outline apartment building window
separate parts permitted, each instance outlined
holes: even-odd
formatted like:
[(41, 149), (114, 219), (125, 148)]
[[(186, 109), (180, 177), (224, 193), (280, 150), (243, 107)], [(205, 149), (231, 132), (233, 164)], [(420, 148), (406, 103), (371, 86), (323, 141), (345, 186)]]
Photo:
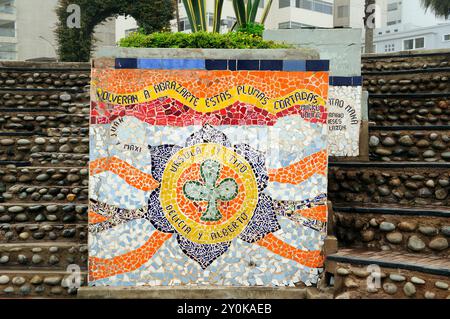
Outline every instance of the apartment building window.
[(306, 24), (290, 21), (286, 22), (279, 23), (278, 28), (281, 29), (298, 29), (308, 27), (314, 27), (311, 25)]
[(450, 41), (450, 34), (447, 34), (443, 36), (443, 41)]
[(14, 14), (15, 12), (15, 8), (14, 3), (15, 5), (15, 0), (0, 0), (0, 13)]
[(423, 37), (419, 37), (421, 38), (408, 39), (403, 41), (403, 44), (404, 50), (408, 50), (419, 49), (425, 48), (425, 38)]
[(401, 22), (401, 20), (391, 20), (393, 21), (388, 21), (387, 24), (388, 26), (398, 24), (402, 23)]
[(393, 44), (386, 44), (384, 47), (384, 52), (394, 52), (395, 50), (395, 44), (391, 43)]
[[(333, 11), (333, 4), (331, 3), (319, 0), (295, 0), (293, 1), (293, 5), (294, 7), (303, 9), (322, 13), (332, 15)], [(279, 8), (291, 7), (291, 1), (289, 0), (279, 0)]]
[(340, 18), (345, 18), (349, 17), (349, 6), (347, 5), (341, 5), (343, 6), (338, 6), (337, 11), (337, 17)]
[(207, 13), (207, 18), (208, 24), (209, 26), (213, 26), (214, 16), (214, 14), (212, 13)]
[(290, 7), (291, 3), (291, 0), (279, 0), (279, 8), (281, 8)]
[(313, 11), (319, 12), (327, 14), (332, 15), (333, 11), (333, 4), (322, 1), (313, 1)]
[(296, 0), (295, 3), (295, 7), (304, 9), (309, 10), (313, 10), (313, 0)]
[(17, 51), (16, 44), (12, 43), (0, 43), (0, 60), (16, 60)]
[(186, 31), (191, 29), (191, 26), (189, 21), (188, 18), (181, 18), (179, 24), (179, 30), (182, 31)]
[(3, 37), (15, 37), (15, 21), (4, 20), (0, 20), (0, 36)]
[(388, 4), (388, 7), (387, 8), (389, 12), (398, 10), (398, 3), (392, 3)]

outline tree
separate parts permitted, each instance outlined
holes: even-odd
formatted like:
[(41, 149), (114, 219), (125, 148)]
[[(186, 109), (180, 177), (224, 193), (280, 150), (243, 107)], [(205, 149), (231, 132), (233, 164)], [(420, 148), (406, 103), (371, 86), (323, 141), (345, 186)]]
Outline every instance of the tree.
[[(56, 10), (59, 20), (56, 27), (56, 33), (58, 44), (58, 52), (61, 61), (89, 61), (95, 40), (93, 36), (94, 30), (96, 26), (108, 18), (120, 15), (129, 15), (136, 19), (138, 25), (144, 32), (148, 34), (153, 32), (166, 30), (170, 28), (170, 20), (173, 19), (174, 8), (172, 0), (60, 0)], [(80, 25), (75, 27), (71, 26), (67, 23), (73, 13), (69, 9), (77, 4), (80, 8)]]
[(430, 9), (437, 17), (442, 17), (446, 19), (450, 16), (450, 1), (448, 0), (421, 0), (422, 5), (425, 9), (426, 10)]
[(373, 50), (374, 33), (375, 23), (375, 0), (365, 0), (365, 4), (364, 8), (365, 12), (364, 20), (365, 32), (365, 53), (374, 53)]

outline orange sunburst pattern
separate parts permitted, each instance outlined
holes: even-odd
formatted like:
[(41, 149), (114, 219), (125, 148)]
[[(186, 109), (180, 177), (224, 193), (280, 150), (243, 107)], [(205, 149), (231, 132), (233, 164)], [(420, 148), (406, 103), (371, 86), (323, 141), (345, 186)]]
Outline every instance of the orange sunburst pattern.
[(285, 183), (297, 185), (313, 176), (315, 174), (327, 175), (328, 154), (325, 149), (289, 166), (278, 169), (273, 169), (269, 170), (269, 175), (270, 181), (275, 182)]
[(302, 209), (301, 210), (297, 210), (296, 213), (301, 215), (304, 217), (316, 220), (323, 222), (327, 222), (327, 206), (325, 205), (321, 205), (310, 208)]
[(122, 178), (125, 182), (134, 187), (141, 190), (146, 191), (150, 191), (156, 189), (159, 185), (158, 181), (157, 181), (149, 174), (144, 173), (134, 167), (128, 163), (116, 157), (110, 157), (106, 158), (102, 158), (93, 161), (89, 163), (91, 175), (95, 175), (107, 171), (109, 171), (117, 175)]
[(144, 245), (137, 249), (116, 257), (109, 259), (105, 259), (94, 257), (89, 257), (89, 280), (93, 281), (131, 271), (135, 270), (148, 261), (164, 243), (167, 240), (173, 235), (156, 231), (155, 231)]
[(293, 260), (305, 266), (315, 268), (323, 266), (324, 258), (320, 250), (316, 251), (304, 251), (296, 248), (286, 243), (272, 234), (270, 234), (265, 237), (257, 242), (259, 245), (268, 249), (274, 253), (286, 258)]

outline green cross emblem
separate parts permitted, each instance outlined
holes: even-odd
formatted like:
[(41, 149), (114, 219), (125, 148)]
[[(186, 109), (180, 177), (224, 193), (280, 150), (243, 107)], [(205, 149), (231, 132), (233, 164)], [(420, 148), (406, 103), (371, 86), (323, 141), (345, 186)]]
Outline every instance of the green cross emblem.
[(207, 210), (201, 215), (201, 220), (206, 221), (217, 221), (221, 219), (222, 215), (217, 206), (217, 201), (230, 201), (237, 197), (238, 191), (238, 183), (232, 178), (227, 178), (221, 181), (219, 185), (215, 186), (220, 175), (221, 165), (219, 162), (212, 160), (205, 160), (200, 167), (200, 171), (203, 182), (195, 181), (189, 181), (184, 184), (183, 189), (184, 194), (189, 200), (196, 201), (204, 201), (208, 202)]

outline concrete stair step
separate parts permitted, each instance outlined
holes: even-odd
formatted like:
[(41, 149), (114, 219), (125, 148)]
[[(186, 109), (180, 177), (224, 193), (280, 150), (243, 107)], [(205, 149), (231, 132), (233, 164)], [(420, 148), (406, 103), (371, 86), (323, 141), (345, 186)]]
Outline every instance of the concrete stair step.
[(448, 79), (450, 72), (446, 69), (445, 71), (429, 73), (422, 73), (420, 77), (413, 73), (391, 74), (393, 73), (372, 74), (363, 76), (363, 85), (370, 95), (373, 94), (381, 95), (390, 94), (423, 94), (421, 93), (429, 94), (433, 93), (440, 94), (448, 94), (450, 86)]
[(28, 67), (16, 66), (4, 64), (0, 69), (0, 87), (4, 90), (17, 90), (22, 88), (31, 89), (47, 89), (76, 88), (88, 85), (90, 80), (90, 69), (86, 67), (82, 69), (68, 68), (57, 68), (47, 65)]
[(366, 74), (370, 72), (378, 73), (393, 72), (417, 72), (430, 70), (433, 71), (437, 68), (448, 68), (450, 65), (449, 61), (450, 57), (448, 50), (439, 50), (427, 51), (421, 50), (419, 51), (406, 51), (384, 54), (379, 54), (362, 57), (362, 73)]
[(79, 278), (79, 282), (84, 286), (87, 282), (87, 275), (85, 271), (75, 273), (71, 271), (51, 270), (31, 270), (0, 269), (0, 299), (8, 298), (75, 298), (77, 291), (76, 285), (78, 280), (74, 278)]
[(436, 256), (449, 258), (450, 252), (449, 244), (450, 236), (450, 209), (405, 209), (381, 207), (376, 208), (362, 207), (341, 207), (334, 204), (333, 211), (334, 232), (339, 241), (341, 247), (357, 247), (371, 250), (375, 249), (387, 251), (410, 253), (419, 256)]
[(87, 202), (88, 198), (88, 186), (71, 187), (55, 186), (57, 187), (34, 186), (17, 184), (6, 189), (2, 194), (4, 201), (2, 204), (19, 204), (26, 202), (43, 203), (47, 202), (71, 204), (75, 205)]
[(377, 125), (382, 126), (388, 130), (390, 126), (409, 125), (421, 126), (440, 125), (450, 125), (450, 96), (445, 94), (437, 95), (402, 95), (398, 96), (386, 95), (371, 95), (368, 102), (369, 108), (369, 120)]
[(77, 297), (80, 299), (247, 299), (251, 300), (270, 299), (333, 299), (333, 289), (320, 289), (313, 287), (306, 288), (276, 287), (213, 287), (209, 286), (199, 287), (192, 286), (186, 287), (173, 286), (171, 287), (151, 286), (129, 287), (90, 287), (84, 286), (79, 289)]
[(40, 167), (13, 167), (7, 166), (0, 169), (0, 180), (6, 189), (18, 184), (31, 184), (36, 187), (41, 186), (45, 186), (49, 187), (56, 186), (70, 186), (74, 187), (79, 186), (88, 186), (88, 169), (85, 167)]
[(397, 298), (442, 299), (449, 298), (450, 294), (449, 286), (450, 282), (450, 259), (434, 256), (418, 256), (413, 254), (397, 252), (375, 251), (352, 249), (340, 249), (337, 253), (327, 256), (326, 263), (326, 270), (334, 275), (334, 285), (337, 298)]
[[(23, 132), (36, 133), (40, 135), (44, 134), (47, 129), (60, 129), (71, 128), (69, 129), (85, 128), (89, 128), (89, 114), (70, 113), (63, 111), (65, 113), (57, 113), (51, 110), (43, 112), (37, 111), (33, 113), (28, 112), (28, 114), (15, 111), (19, 114), (5, 113), (11, 115), (2, 116), (0, 119), (0, 128), (2, 135), (9, 136), (13, 136), (16, 131), (20, 136)], [(1, 108), (0, 113), (2, 113)]]
[(11, 270), (20, 270), (25, 267), (29, 270), (66, 270), (69, 265), (76, 264), (82, 269), (87, 269), (87, 245), (75, 243), (30, 243), (8, 244), (2, 244), (0, 247), (0, 263), (2, 268), (7, 268)]
[(371, 161), (384, 161), (388, 162), (393, 161), (431, 162), (450, 162), (450, 126), (436, 126), (425, 128), (415, 127), (411, 128), (405, 127), (391, 127), (388, 131), (380, 127), (370, 128), (369, 135), (369, 157)]
[(37, 166), (54, 166), (59, 164), (63, 166), (86, 166), (89, 158), (88, 152), (89, 150), (89, 137), (54, 137), (32, 136), (0, 136), (0, 164), (3, 162), (14, 165), (14, 161), (21, 162), (30, 162), (30, 166), (34, 164)]
[[(424, 68), (423, 66), (428, 66), (427, 64), (423, 64), (422, 67), (417, 67), (413, 69), (403, 68), (392, 68), (388, 69), (384, 68), (379, 70), (370, 69), (366, 68), (362, 70), (362, 74), (364, 78), (369, 80), (375, 76), (384, 75), (397, 75), (420, 74), (424, 74), (443, 73), (450, 72), (450, 67), (448, 67), (448, 62), (442, 62), (442, 63), (428, 67)], [(397, 64), (396, 66), (402, 67)]]
[(450, 207), (450, 163), (408, 162), (350, 162), (331, 162), (328, 173), (329, 181), (329, 187), (328, 192), (330, 200), (337, 205), (348, 203), (370, 205), (397, 205), (404, 208), (419, 207)]
[(85, 244), (87, 241), (87, 236), (88, 232), (87, 228), (87, 224), (52, 224), (48, 223), (28, 224), (20, 223), (22, 224), (0, 224), (0, 242), (13, 244), (16, 243), (58, 242), (68, 242), (81, 244)]
[(88, 202), (86, 201), (82, 203), (63, 203), (59, 202), (45, 203), (20, 203), (0, 204), (0, 224), (17, 223), (36, 223), (59, 224), (78, 224), (76, 223), (87, 224), (88, 216)]

